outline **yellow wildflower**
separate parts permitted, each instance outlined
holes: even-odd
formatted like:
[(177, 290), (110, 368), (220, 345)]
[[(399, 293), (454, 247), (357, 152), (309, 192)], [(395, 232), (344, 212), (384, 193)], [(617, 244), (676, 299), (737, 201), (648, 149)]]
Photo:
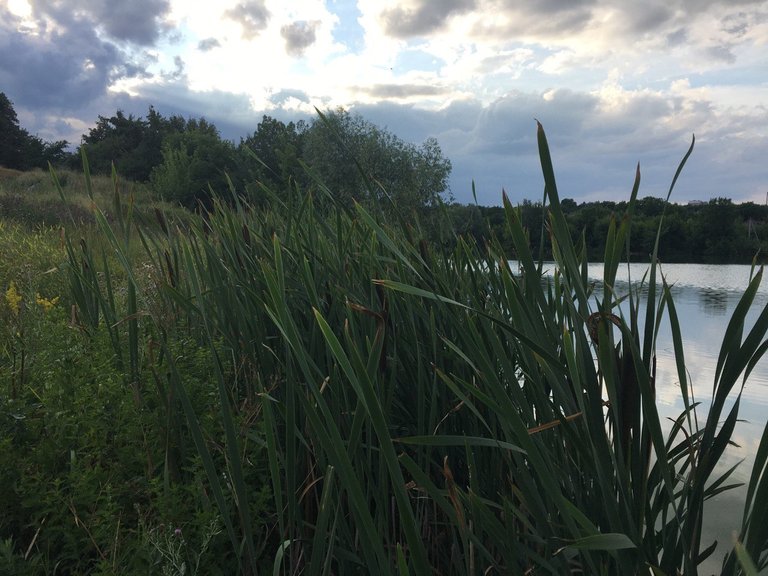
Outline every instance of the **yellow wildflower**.
[(13, 281), (11, 281), (7, 290), (5, 294), (6, 301), (12, 311), (16, 314), (18, 314), (21, 306), (22, 296), (18, 291)]
[(36, 295), (36, 303), (44, 308), (45, 312), (49, 312), (56, 304), (59, 300), (59, 296), (52, 299), (47, 299), (43, 297), (38, 293)]

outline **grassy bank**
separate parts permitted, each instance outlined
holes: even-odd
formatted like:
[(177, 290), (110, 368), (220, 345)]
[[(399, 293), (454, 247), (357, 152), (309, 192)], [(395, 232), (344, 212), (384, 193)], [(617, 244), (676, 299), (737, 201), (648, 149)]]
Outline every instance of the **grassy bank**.
[[(393, 220), (359, 207), (334, 206), (332, 192), (318, 185), (312, 194), (298, 189), (270, 197), (269, 208), (256, 208), (234, 196), (202, 218), (130, 204), (120, 193), (99, 200), (92, 181), (84, 180), (90, 223), (80, 220), (49, 245), (55, 260), (52, 285), (40, 291), (34, 274), (19, 292), (6, 292), (3, 313), (12, 327), (4, 337), (3, 361), (11, 376), (3, 400), (3, 497), (13, 509), (0, 523), (1, 557), (18, 573), (146, 573), (255, 574), (636, 574), (692, 574), (713, 549), (700, 538), (705, 501), (728, 487), (728, 474), (714, 478), (713, 469), (728, 445), (739, 411), (726, 402), (765, 351), (768, 311), (745, 333), (744, 318), (763, 274), (757, 270), (726, 330), (709, 413), (699, 415), (688, 384), (679, 327), (668, 288), (652, 263), (643, 289), (613, 293), (615, 273), (630, 250), (631, 222), (639, 184), (639, 171), (624, 218), (613, 221), (607, 232), (603, 296), (596, 299), (586, 277), (586, 247), (573, 243), (561, 208), (546, 140), (539, 128), (539, 149), (549, 205), (547, 228), (558, 269), (552, 282), (542, 283), (540, 258), (531, 252), (519, 211), (505, 201), (505, 215), (515, 254), (493, 241), (481, 246), (459, 236), (451, 253), (432, 245), (412, 219)], [(766, 440), (757, 456), (738, 544), (724, 562), (723, 574), (749, 573), (737, 552), (765, 567), (768, 534), (758, 518), (768, 499)], [(667, 314), (674, 336), (680, 386), (686, 409), (665, 437), (655, 404), (654, 338), (662, 316)], [(629, 317), (616, 316), (621, 300), (629, 302)], [(645, 317), (638, 318), (639, 298), (647, 298)], [(521, 271), (507, 267), (512, 256), (521, 262)]]

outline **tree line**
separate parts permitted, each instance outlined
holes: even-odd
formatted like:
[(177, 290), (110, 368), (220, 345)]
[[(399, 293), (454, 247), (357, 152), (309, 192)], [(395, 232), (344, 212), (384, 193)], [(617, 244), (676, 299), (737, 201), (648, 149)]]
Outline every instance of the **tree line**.
[[(319, 190), (318, 198), (330, 198), (348, 206), (357, 201), (402, 215), (420, 214), (427, 233), (451, 245), (455, 240), (454, 231), (483, 243), (496, 236), (507, 248), (512, 248), (503, 208), (454, 203), (447, 184), (452, 166), (433, 137), (416, 146), (344, 109), (326, 112), (309, 121), (285, 122), (265, 115), (252, 132), (237, 143), (223, 138), (215, 125), (204, 118), (165, 117), (150, 106), (145, 118), (117, 111), (113, 116), (99, 116), (74, 153), (68, 151), (67, 141), (46, 142), (20, 127), (11, 101), (0, 92), (0, 165), (21, 170), (51, 165), (77, 168), (81, 165), (80, 151), (85, 151), (92, 172), (109, 174), (113, 166), (122, 177), (147, 184), (162, 198), (191, 208), (209, 205), (215, 196), (231, 198), (230, 187), (256, 204), (267, 200), (269, 191), (279, 194), (288, 187)], [(663, 225), (658, 254), (667, 262), (751, 262), (754, 255), (768, 253), (768, 207), (752, 203), (736, 204), (725, 197), (690, 205), (666, 204), (661, 198), (647, 197), (638, 200), (633, 221), (631, 258), (638, 261), (647, 260), (652, 251), (660, 221)], [(578, 203), (570, 198), (561, 202), (573, 236), (581, 239), (590, 259), (597, 261), (603, 258), (605, 236), (612, 218), (621, 218), (628, 203), (606, 201)], [(518, 209), (534, 251), (550, 259), (551, 249), (548, 234), (541, 234), (546, 211), (540, 203), (524, 200)], [(430, 217), (438, 210), (447, 210), (454, 225), (451, 231), (433, 229), (430, 223), (442, 220)]]
[(358, 116), (341, 109), (329, 112), (309, 122), (284, 122), (265, 115), (254, 131), (236, 144), (223, 138), (214, 124), (203, 118), (186, 119), (178, 115), (164, 117), (150, 106), (146, 117), (127, 116), (121, 111), (110, 117), (99, 116), (95, 126), (82, 140), (81, 148), (86, 153), (91, 169), (96, 172), (109, 172), (113, 164), (120, 175), (133, 180), (148, 182), (161, 197), (187, 206), (208, 205), (215, 196), (229, 196), (230, 186), (258, 203), (267, 189), (278, 193), (287, 186), (307, 187), (321, 183), (331, 190), (339, 201), (349, 204), (353, 200), (370, 203), (382, 200), (385, 190), (400, 210), (408, 210), (434, 205), (446, 191), (451, 164), (443, 155), (435, 139), (429, 139), (419, 146), (408, 143)]
[[(649, 261), (661, 225), (658, 256), (663, 262), (678, 263), (751, 263), (756, 256), (759, 263), (765, 262), (768, 251), (768, 206), (749, 202), (737, 204), (726, 198), (715, 198), (708, 201), (685, 204), (666, 203), (662, 198), (644, 197), (637, 200), (632, 220), (630, 259), (638, 262)], [(628, 208), (628, 202), (597, 201), (577, 203), (574, 199), (565, 198), (561, 203), (572, 236), (581, 242), (591, 261), (603, 261), (607, 234), (612, 218), (618, 223)], [(450, 206), (454, 226), (460, 234), (470, 236), (483, 243), (495, 236), (508, 249), (512, 250), (512, 240), (508, 230), (503, 208), (498, 206), (455, 205)], [(541, 254), (546, 259), (553, 258), (549, 233), (540, 234), (546, 211), (541, 203), (525, 200), (517, 209), (524, 226), (528, 231), (533, 255)]]
[[(162, 198), (191, 207), (208, 204), (217, 196), (230, 197), (230, 186), (256, 203), (266, 197), (265, 191), (281, 192), (286, 186), (321, 187), (332, 191), (335, 201), (350, 205), (353, 200), (393, 208), (405, 214), (434, 205), (446, 198), (451, 165), (433, 137), (418, 145), (406, 142), (387, 130), (343, 109), (329, 111), (308, 122), (284, 122), (265, 115), (254, 131), (237, 143), (223, 138), (215, 125), (204, 118), (185, 118), (179, 115), (163, 116), (151, 106), (144, 118), (118, 111), (113, 116), (99, 116), (93, 128), (84, 135), (76, 153), (66, 153), (67, 142), (45, 143), (20, 129), (11, 102), (2, 94), (2, 121), (16, 129), (0, 131), (0, 164), (8, 168), (26, 169), (51, 164), (77, 168), (80, 164), (80, 152), (84, 150), (91, 172), (109, 174), (113, 166), (121, 177), (138, 182), (147, 182)], [(40, 142), (47, 155), (35, 154), (25, 142)]]

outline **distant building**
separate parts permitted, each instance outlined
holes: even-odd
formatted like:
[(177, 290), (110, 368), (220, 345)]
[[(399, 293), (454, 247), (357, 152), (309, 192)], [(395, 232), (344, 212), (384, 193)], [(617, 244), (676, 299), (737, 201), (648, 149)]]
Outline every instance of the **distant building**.
[(706, 202), (699, 200), (692, 200), (688, 202), (687, 205), (692, 206), (698, 206), (706, 204)]

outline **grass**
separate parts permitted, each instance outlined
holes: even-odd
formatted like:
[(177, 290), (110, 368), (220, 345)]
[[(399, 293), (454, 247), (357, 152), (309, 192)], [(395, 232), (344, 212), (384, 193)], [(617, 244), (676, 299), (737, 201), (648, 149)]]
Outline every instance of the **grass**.
[[(184, 212), (173, 205), (162, 201), (148, 188), (144, 185), (98, 175), (89, 176), (70, 170), (56, 170), (56, 178), (60, 187), (67, 193), (63, 198), (48, 172), (37, 169), (25, 172), (0, 168), (0, 219), (8, 223), (13, 222), (28, 228), (56, 228), (66, 225), (72, 233), (95, 223), (91, 203), (96, 202), (103, 208), (108, 219), (113, 222), (112, 208), (115, 192), (151, 210), (155, 207), (180, 219), (184, 219)], [(85, 192), (88, 187), (92, 198)]]
[[(768, 310), (746, 331), (744, 320), (763, 274), (757, 269), (728, 325), (718, 362), (711, 407), (705, 415), (692, 397), (674, 302), (654, 257), (643, 285), (631, 284), (626, 294), (613, 290), (617, 270), (630, 252), (632, 215), (641, 179), (638, 169), (626, 213), (608, 228), (601, 297), (591, 292), (584, 243), (572, 241), (563, 215), (546, 138), (539, 125), (538, 140), (557, 272), (544, 282), (541, 260), (528, 249), (528, 236), (515, 207), (503, 199), (515, 253), (505, 253), (498, 241), (481, 246), (459, 236), (451, 253), (433, 246), (415, 222), (395, 223), (360, 206), (350, 209), (335, 205), (332, 192), (318, 184), (314, 193), (293, 190), (271, 195), (268, 209), (257, 209), (235, 195), (201, 219), (150, 211), (113, 194), (109, 216), (86, 172), (84, 183), (97, 233), (86, 243), (68, 232), (64, 238), (66, 295), (77, 311), (71, 329), (107, 361), (112, 402), (137, 415), (118, 442), (126, 454), (138, 452), (145, 464), (125, 464), (157, 488), (144, 491), (147, 517), (158, 525), (172, 502), (200, 517), (199, 540), (223, 572), (249, 574), (636, 574), (693, 574), (714, 548), (700, 536), (706, 501), (729, 488), (730, 471), (717, 477), (713, 470), (730, 443), (740, 403), (729, 404), (767, 348)], [(768, 500), (768, 439), (764, 437), (757, 455), (738, 543), (723, 562), (723, 574), (751, 573), (768, 565), (768, 533), (758, 519)], [(665, 436), (655, 403), (654, 339), (664, 315), (671, 325), (684, 410)], [(151, 561), (151, 548), (128, 532), (142, 523), (119, 503), (113, 511), (124, 519), (90, 546), (96, 565), (132, 545), (145, 556), (130, 565), (138, 572)], [(46, 534), (41, 520), (21, 534), (23, 545), (45, 556), (30, 532), (34, 525)], [(222, 533), (205, 536), (213, 518)], [(162, 531), (148, 529), (155, 549)], [(164, 549), (182, 550), (166, 537)], [(511, 270), (508, 263), (514, 256), (522, 269)], [(621, 315), (618, 303), (628, 303), (628, 316)], [(637, 315), (644, 298), (645, 317)]]

